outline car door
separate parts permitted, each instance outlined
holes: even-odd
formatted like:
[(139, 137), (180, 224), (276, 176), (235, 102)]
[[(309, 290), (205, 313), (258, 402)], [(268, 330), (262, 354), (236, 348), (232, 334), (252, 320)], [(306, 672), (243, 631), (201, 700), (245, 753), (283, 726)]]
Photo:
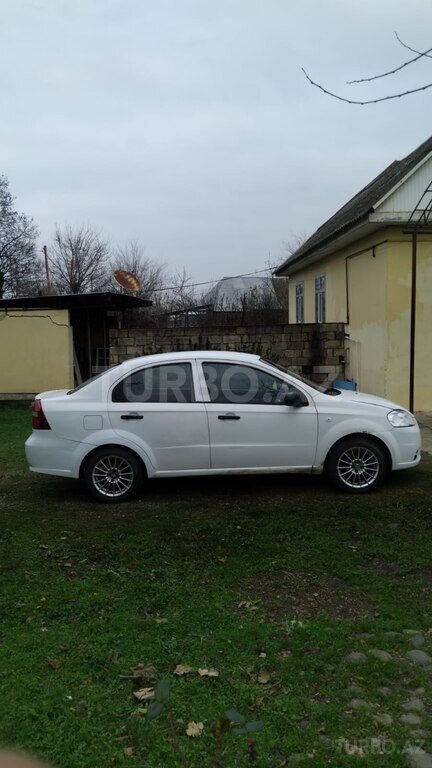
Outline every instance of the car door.
[(181, 361), (168, 364), (144, 366), (134, 371), (115, 384), (110, 394), (109, 414), (112, 427), (119, 435), (123, 435), (137, 443), (149, 458), (156, 473), (180, 474), (184, 472), (209, 469), (210, 463), (208, 422), (204, 403), (196, 401), (194, 376), (195, 364)]
[[(231, 362), (215, 362), (210, 360), (202, 362), (202, 378), (205, 382), (207, 411), (209, 426), (211, 468), (216, 469), (262, 469), (267, 470), (312, 469), (316, 451), (318, 426), (316, 409), (313, 400), (287, 379), (276, 376), (263, 365), (255, 367)], [(301, 407), (285, 405), (284, 397), (290, 391), (299, 391), (305, 404)]]

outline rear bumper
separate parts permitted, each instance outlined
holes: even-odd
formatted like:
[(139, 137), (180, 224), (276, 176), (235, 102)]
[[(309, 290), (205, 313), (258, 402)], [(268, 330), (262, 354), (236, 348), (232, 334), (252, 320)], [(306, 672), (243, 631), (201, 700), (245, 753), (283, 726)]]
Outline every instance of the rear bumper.
[(32, 433), (25, 443), (25, 453), (31, 471), (44, 474), (55, 475), (66, 477), (79, 477), (79, 472), (80, 460), (77, 464), (77, 455), (80, 451), (80, 443), (59, 438), (54, 435), (49, 431), (40, 430)]

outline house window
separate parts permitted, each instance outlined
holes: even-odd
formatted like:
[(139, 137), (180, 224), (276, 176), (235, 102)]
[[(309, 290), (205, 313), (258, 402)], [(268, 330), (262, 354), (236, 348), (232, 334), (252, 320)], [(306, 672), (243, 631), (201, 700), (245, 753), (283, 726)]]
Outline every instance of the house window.
[(315, 323), (325, 323), (325, 275), (321, 275), (315, 278)]
[(304, 284), (305, 283), (301, 282), (296, 284), (295, 288), (296, 306), (296, 323), (304, 323)]

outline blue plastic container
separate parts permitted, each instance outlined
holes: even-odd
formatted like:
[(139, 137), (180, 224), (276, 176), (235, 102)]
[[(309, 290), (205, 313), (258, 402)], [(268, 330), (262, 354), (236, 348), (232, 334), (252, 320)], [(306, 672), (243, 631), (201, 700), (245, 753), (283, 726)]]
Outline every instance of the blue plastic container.
[(356, 382), (349, 380), (335, 380), (332, 382), (332, 386), (338, 389), (342, 389), (355, 391), (356, 389)]

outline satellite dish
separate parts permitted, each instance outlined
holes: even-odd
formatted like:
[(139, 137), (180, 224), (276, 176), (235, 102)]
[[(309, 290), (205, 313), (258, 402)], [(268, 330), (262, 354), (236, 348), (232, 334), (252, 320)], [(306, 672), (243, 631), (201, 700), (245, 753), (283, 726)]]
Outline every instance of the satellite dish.
[(114, 277), (118, 284), (122, 286), (126, 290), (133, 292), (137, 292), (141, 290), (141, 283), (139, 279), (131, 273), (131, 272), (119, 269), (113, 273)]

